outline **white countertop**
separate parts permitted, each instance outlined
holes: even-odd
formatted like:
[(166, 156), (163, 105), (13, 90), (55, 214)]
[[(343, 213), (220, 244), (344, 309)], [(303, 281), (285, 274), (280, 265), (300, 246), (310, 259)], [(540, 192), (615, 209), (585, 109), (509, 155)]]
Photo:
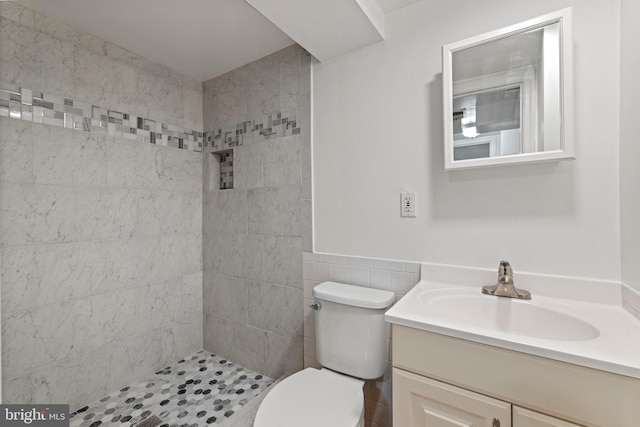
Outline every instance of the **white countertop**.
[[(514, 274), (516, 287), (532, 292), (532, 301), (514, 300), (481, 294), (481, 286), (495, 283), (495, 271), (425, 264), (422, 269), (423, 280), (386, 312), (385, 318), (388, 322), (476, 342), (601, 370), (640, 379), (640, 322), (621, 306), (620, 284), (581, 279), (529, 274)], [(470, 316), (453, 315), (445, 310), (435, 309), (424, 302), (425, 290), (432, 294), (462, 293), (475, 296), (475, 288), (479, 298), (498, 298), (503, 306), (511, 304), (532, 304), (587, 323), (597, 329), (596, 337), (560, 339), (547, 339), (534, 336), (526, 336), (492, 327), (480, 319), (475, 320)], [(553, 329), (553, 322), (539, 327)]]

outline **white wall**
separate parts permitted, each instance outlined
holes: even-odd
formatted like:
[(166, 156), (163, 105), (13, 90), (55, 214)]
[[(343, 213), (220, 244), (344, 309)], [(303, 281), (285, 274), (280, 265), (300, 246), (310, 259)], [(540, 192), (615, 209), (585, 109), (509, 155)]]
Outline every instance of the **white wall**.
[(640, 35), (640, 28), (637, 23), (640, 13), (640, 3), (636, 0), (622, 0), (621, 45), (622, 58), (621, 63), (621, 87), (623, 88), (621, 96), (621, 165), (621, 208), (622, 281), (640, 291), (640, 232), (640, 192), (637, 187), (640, 180), (640, 173), (638, 161), (640, 157), (640, 134), (638, 130), (638, 100), (640, 96), (640, 82), (638, 78), (638, 70), (640, 70), (640, 51), (637, 46)]
[[(313, 139), (315, 250), (321, 252), (488, 267), (497, 266), (500, 259), (509, 259), (517, 270), (612, 279), (620, 279), (619, 138), (619, 41), (620, 0), (542, 0), (537, 2), (500, 0), (477, 2), (454, 0), (446, 2), (422, 1), (386, 17), (387, 40), (330, 62), (315, 64), (313, 87), (314, 132)], [(568, 6), (574, 7), (576, 161), (446, 172), (443, 168), (441, 45), (549, 13)], [(418, 192), (418, 217), (412, 220), (399, 218), (399, 193), (403, 190)]]

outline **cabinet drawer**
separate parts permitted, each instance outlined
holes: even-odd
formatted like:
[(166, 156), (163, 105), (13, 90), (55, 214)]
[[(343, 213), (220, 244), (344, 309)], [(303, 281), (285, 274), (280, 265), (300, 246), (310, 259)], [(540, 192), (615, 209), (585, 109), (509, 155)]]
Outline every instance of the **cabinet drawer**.
[(527, 409), (514, 406), (512, 410), (513, 412), (513, 425), (516, 427), (580, 427), (579, 425), (560, 420), (546, 415), (531, 411)]

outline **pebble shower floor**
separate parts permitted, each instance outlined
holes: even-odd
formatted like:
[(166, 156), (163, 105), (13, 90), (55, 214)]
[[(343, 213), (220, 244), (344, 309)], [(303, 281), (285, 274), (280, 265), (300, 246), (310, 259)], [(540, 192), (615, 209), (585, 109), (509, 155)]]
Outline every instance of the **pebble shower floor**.
[(70, 419), (70, 427), (91, 427), (116, 425), (121, 426), (135, 426), (155, 415), (163, 421), (159, 424), (151, 423), (162, 427), (177, 426), (188, 426), (221, 425), (253, 398), (273, 383), (272, 379), (246, 369), (211, 353), (201, 350), (139, 382), (122, 388), (86, 406), (71, 414)]

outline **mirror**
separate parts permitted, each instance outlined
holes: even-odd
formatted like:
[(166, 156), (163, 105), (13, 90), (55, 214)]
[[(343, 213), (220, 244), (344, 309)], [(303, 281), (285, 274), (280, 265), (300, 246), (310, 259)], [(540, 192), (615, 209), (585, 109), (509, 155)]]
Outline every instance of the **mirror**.
[(443, 46), (443, 76), (445, 151), (445, 170), (574, 158), (571, 102), (573, 98), (571, 87), (572, 65), (571, 42), (571, 9), (565, 9), (523, 23)]

